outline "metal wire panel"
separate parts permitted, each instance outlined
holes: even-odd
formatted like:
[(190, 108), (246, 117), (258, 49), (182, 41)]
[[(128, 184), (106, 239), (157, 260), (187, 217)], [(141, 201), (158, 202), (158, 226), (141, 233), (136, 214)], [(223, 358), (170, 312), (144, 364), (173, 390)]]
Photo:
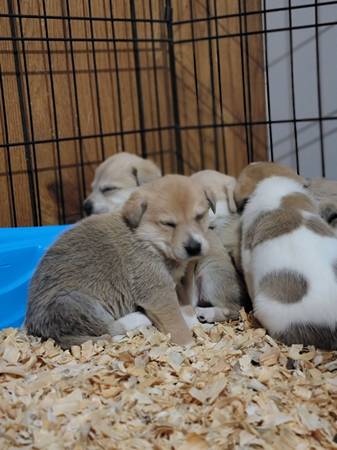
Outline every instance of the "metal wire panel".
[(57, 2), (42, 0), (2, 0), (0, 7), (0, 226), (16, 226), (74, 222), (81, 217), (83, 200), (88, 190), (96, 167), (103, 159), (119, 151), (129, 151), (155, 160), (165, 172), (177, 171), (188, 174), (203, 168), (212, 168), (236, 175), (247, 162), (269, 158), (292, 166), (305, 175), (337, 178), (336, 136), (337, 70), (334, 47), (337, 36), (337, 1), (301, 0), (170, 0), (118, 1), (64, 0)]

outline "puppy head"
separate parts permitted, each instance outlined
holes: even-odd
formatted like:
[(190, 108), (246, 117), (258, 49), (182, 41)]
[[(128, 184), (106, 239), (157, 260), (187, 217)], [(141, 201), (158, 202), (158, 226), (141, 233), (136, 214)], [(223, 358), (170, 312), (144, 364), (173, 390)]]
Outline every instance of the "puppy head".
[(129, 153), (123, 152), (110, 157), (99, 166), (96, 170), (91, 193), (84, 202), (84, 208), (87, 215), (111, 212), (118, 210), (122, 207), (133, 191), (140, 185), (153, 181), (161, 176), (160, 170), (152, 161), (144, 159)]
[(122, 216), (130, 228), (134, 229), (139, 237), (153, 246), (168, 259), (179, 263), (185, 261), (205, 255), (208, 250), (208, 243), (206, 237), (209, 221), (208, 212), (212, 198), (204, 192), (203, 188), (188, 177), (177, 175), (168, 175), (142, 187), (133, 193), (122, 209)]
[(259, 182), (269, 177), (276, 176), (286, 177), (294, 180), (298, 182), (305, 188), (308, 184), (307, 180), (288, 167), (276, 163), (268, 162), (255, 162), (250, 164), (241, 172), (234, 190), (234, 198), (239, 212), (241, 212), (249, 198), (255, 190)]
[(216, 202), (216, 210), (214, 215), (210, 212), (212, 220), (218, 216), (225, 216), (231, 214), (236, 213), (237, 209), (234, 199), (234, 191), (236, 183), (236, 179), (232, 177), (213, 170), (203, 170), (191, 175), (190, 179), (202, 186), (204, 190), (210, 190), (214, 195)]

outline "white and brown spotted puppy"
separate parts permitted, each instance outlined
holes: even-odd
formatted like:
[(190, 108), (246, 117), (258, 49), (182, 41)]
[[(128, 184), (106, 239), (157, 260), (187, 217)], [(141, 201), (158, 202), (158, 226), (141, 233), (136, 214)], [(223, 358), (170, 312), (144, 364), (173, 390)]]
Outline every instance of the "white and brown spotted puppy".
[(110, 157), (100, 164), (96, 170), (94, 179), (92, 183), (92, 191), (85, 201), (83, 206), (87, 215), (113, 212), (119, 210), (124, 204), (131, 194), (140, 186), (146, 183), (152, 182), (161, 176), (161, 170), (150, 160), (144, 159), (136, 155), (125, 152), (121, 152)]
[(285, 167), (270, 163), (256, 163), (248, 166), (239, 177), (235, 192), (235, 197), (239, 207), (244, 206), (242, 217), (242, 264), (248, 289), (253, 302), (254, 314), (271, 335), (289, 344), (300, 343), (327, 349), (337, 348), (337, 238), (333, 231), (320, 216), (318, 205), (304, 186), (304, 179)]
[(40, 263), (32, 279), (25, 325), (29, 333), (46, 339), (51, 337), (64, 348), (80, 344), (89, 339), (95, 340), (105, 335), (120, 335), (131, 329), (152, 323), (165, 333), (170, 333), (173, 341), (179, 344), (187, 344), (193, 337), (180, 309), (175, 286), (189, 261), (205, 255), (208, 250), (207, 233), (209, 203), (202, 188), (187, 177), (176, 175), (169, 175), (154, 182), (139, 188), (125, 204), (121, 213), (95, 215), (85, 219), (65, 233), (47, 252)]
[(200, 259), (192, 269), (194, 277), (192, 303), (196, 308), (197, 315), (200, 321), (205, 322), (222, 321), (238, 317), (242, 301), (246, 294), (243, 281), (234, 265), (232, 256), (238, 255), (240, 247), (239, 230), (239, 219), (234, 198), (235, 178), (212, 170), (203, 170), (192, 175), (191, 179), (202, 186), (204, 190), (209, 189), (213, 194), (216, 204), (215, 211), (210, 210), (210, 229), (208, 233), (208, 240), (210, 244), (210, 250), (207, 256)]

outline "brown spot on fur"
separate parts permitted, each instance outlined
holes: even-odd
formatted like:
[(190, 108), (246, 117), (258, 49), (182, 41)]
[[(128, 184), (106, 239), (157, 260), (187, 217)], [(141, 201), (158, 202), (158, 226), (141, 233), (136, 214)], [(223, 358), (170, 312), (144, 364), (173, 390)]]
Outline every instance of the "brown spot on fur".
[(309, 212), (318, 213), (318, 209), (314, 202), (306, 195), (302, 193), (297, 192), (297, 193), (290, 194), (286, 196), (282, 199), (281, 206), (287, 209), (291, 208), (292, 209), (300, 210), (304, 210)]
[(313, 217), (305, 220), (305, 226), (315, 233), (320, 235), (322, 236), (331, 237), (335, 237), (335, 234), (332, 228), (325, 222), (321, 218), (317, 217)]
[(265, 275), (260, 282), (259, 287), (259, 292), (281, 303), (296, 303), (302, 300), (308, 290), (308, 282), (300, 273), (288, 270), (272, 271)]
[(313, 345), (318, 348), (326, 350), (337, 350), (337, 328), (331, 328), (327, 326), (307, 323), (308, 324), (292, 324), (286, 331), (279, 334), (274, 334), (273, 337), (282, 341), (287, 345), (298, 344), (302, 344), (306, 346)]
[(294, 180), (305, 186), (307, 185), (307, 181), (304, 177), (297, 175), (295, 171), (285, 166), (270, 162), (256, 162), (248, 165), (241, 173), (238, 179), (234, 192), (234, 196), (238, 209), (240, 209), (245, 200), (249, 198), (254, 191), (258, 183), (264, 179), (273, 176), (283, 176)]
[(260, 214), (250, 226), (243, 236), (245, 248), (251, 250), (260, 244), (268, 240), (270, 240), (291, 232), (300, 227), (303, 223), (303, 219), (301, 214), (295, 210), (290, 211), (283, 208), (278, 209)]

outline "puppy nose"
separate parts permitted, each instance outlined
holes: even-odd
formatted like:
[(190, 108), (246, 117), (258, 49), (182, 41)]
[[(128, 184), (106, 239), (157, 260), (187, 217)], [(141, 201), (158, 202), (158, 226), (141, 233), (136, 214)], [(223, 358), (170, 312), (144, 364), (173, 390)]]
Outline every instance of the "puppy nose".
[(188, 255), (191, 256), (196, 256), (200, 254), (201, 252), (201, 246), (200, 242), (192, 238), (190, 238), (190, 239), (185, 246), (185, 249)]
[(91, 201), (89, 200), (85, 200), (83, 204), (84, 212), (85, 210), (86, 215), (90, 216), (92, 214), (93, 210), (93, 205)]

